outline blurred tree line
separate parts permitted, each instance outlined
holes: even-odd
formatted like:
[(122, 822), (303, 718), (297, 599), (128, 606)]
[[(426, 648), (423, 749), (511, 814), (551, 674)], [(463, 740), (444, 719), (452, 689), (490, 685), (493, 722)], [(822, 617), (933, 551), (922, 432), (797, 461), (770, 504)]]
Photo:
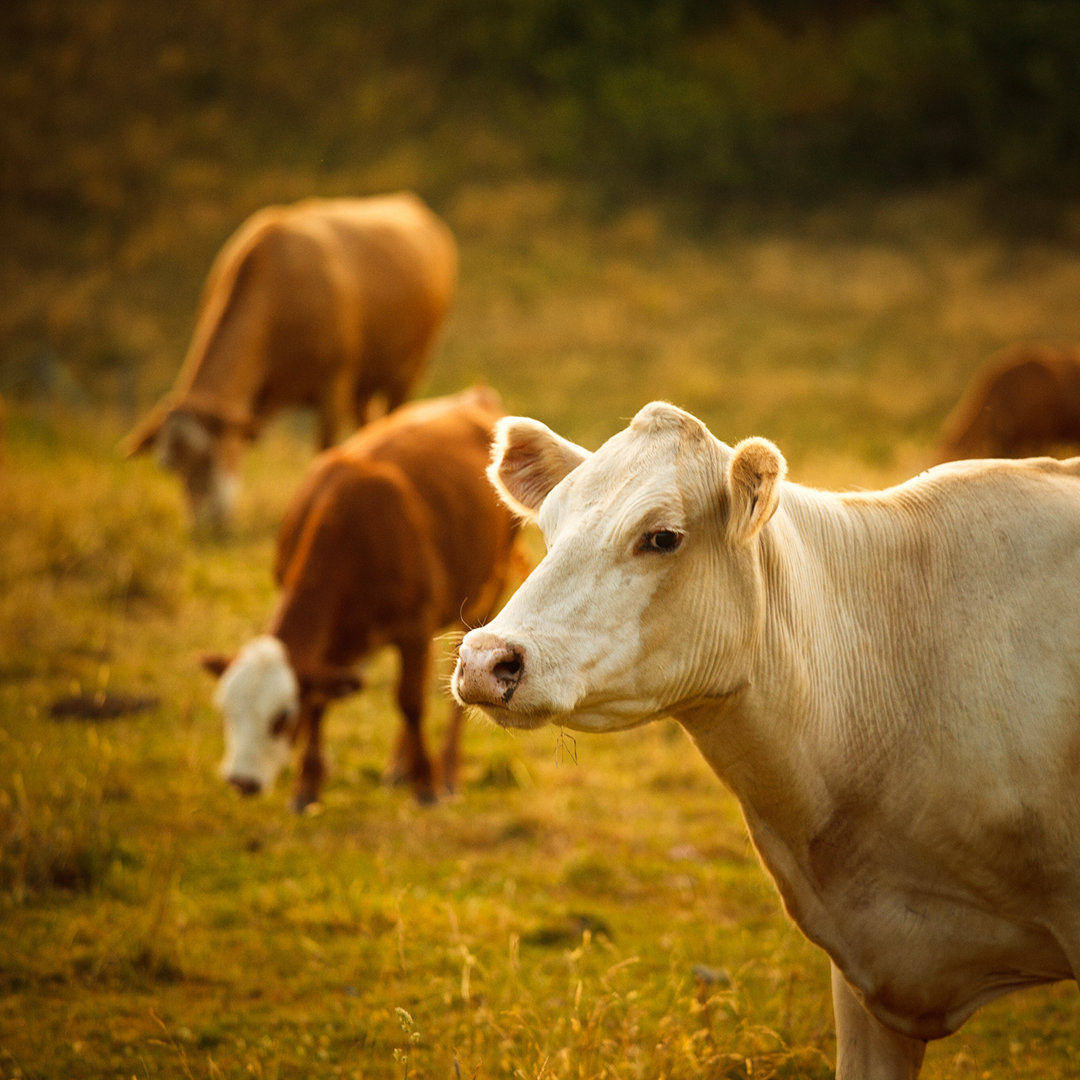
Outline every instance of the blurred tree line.
[(820, 197), (854, 185), (886, 188), (977, 174), (1004, 186), (1062, 195), (1075, 192), (1080, 174), (1080, 5), (1070, 0), (628, 0), (530, 0), (498, 8), (482, 0), (446, 0), (437, 4), (413, 4), (394, 27), (393, 46), (404, 54), (422, 55), (439, 80), (439, 99), (486, 113), (497, 127), (520, 131), (544, 165), (622, 184), (669, 187), (707, 197), (722, 193)]
[[(1073, 0), (505, 0), (186, 0), (181, 5), (129, 0), (5, 0), (0, 15), (0, 333), (21, 364), (77, 354), (80, 368), (123, 368), (129, 356), (170, 355), (188, 328), (198, 286), (220, 241), (257, 205), (310, 193), (345, 194), (411, 185), (440, 207), (459, 189), (527, 175), (574, 181), (596, 205), (616, 207), (646, 198), (713, 219), (726, 198), (801, 204), (861, 192), (970, 179), (983, 191), (1054, 211), (1080, 189), (1080, 4)], [(133, 314), (153, 310), (161, 326), (138, 324)]]
[[(0, 17), (0, 88), (5, 143), (0, 175), (8, 195), (70, 203), (72, 168), (83, 170), (82, 194), (93, 203), (144, 193), (162, 159), (216, 155), (228, 166), (276, 165), (304, 158), (332, 169), (408, 144), (424, 144), (437, 184), (468, 172), (470, 151), (486, 169), (542, 169), (601, 183), (617, 193), (656, 189), (700, 199), (728, 193), (817, 199), (857, 186), (883, 188), (976, 175), (1003, 187), (1058, 196), (1073, 194), (1080, 179), (1080, 5), (1072, 0), (512, 0), (361, 0), (191, 0), (178, 6), (128, 0), (8, 0)], [(107, 161), (95, 160), (93, 146), (110, 150)]]

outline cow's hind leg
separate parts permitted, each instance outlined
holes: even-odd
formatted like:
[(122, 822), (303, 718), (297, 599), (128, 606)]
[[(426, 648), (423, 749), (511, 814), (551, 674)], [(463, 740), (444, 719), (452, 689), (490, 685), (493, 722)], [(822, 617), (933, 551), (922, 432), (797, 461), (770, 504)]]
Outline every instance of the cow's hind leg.
[(353, 414), (353, 381), (349, 372), (343, 369), (330, 381), (317, 406), (317, 426), (316, 435), (317, 445), (320, 450), (325, 450), (335, 445), (342, 428)]
[(837, 1080), (915, 1080), (919, 1073), (925, 1051), (925, 1042), (898, 1034), (885, 1027), (864, 1008), (836, 966), (832, 964), (832, 990), (837, 1039)]
[(398, 700), (404, 722), (394, 754), (392, 773), (409, 780), (419, 801), (428, 803), (436, 801), (432, 763), (425, 745), (422, 726), (428, 672), (429, 648), (427, 639), (420, 643), (414, 642), (399, 644), (401, 667)]
[(360, 428), (377, 418), (378, 414), (374, 407), (373, 400), (374, 395), (369, 389), (354, 391), (352, 410), (352, 416), (355, 428)]

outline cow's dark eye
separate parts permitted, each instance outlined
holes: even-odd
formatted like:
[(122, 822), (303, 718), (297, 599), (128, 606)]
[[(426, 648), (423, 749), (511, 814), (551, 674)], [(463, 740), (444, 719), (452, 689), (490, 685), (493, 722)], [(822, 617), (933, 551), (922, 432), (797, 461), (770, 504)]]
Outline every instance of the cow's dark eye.
[(288, 731), (292, 717), (292, 713), (287, 710), (282, 710), (276, 714), (271, 725), (270, 730), (272, 737), (280, 737), (286, 734)]
[(677, 550), (682, 541), (682, 535), (678, 532), (668, 529), (661, 529), (645, 533), (640, 540), (638, 547), (638, 552), (654, 552), (666, 554)]

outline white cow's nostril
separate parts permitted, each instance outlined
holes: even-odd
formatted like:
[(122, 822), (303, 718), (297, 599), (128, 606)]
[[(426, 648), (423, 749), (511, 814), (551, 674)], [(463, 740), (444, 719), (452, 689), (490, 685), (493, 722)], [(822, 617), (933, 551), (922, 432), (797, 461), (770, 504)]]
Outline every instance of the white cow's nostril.
[(509, 702), (521, 679), (524, 666), (522, 653), (513, 648), (507, 648), (502, 654), (496, 656), (491, 666), (492, 676), (499, 690), (504, 704)]
[(508, 705), (524, 675), (525, 665), (524, 651), (519, 647), (501, 641), (485, 647), (462, 644), (459, 650), (458, 665), (454, 681), (455, 691), (463, 702), (469, 704)]
[(516, 682), (520, 677), (523, 665), (519, 656), (512, 652), (509, 658), (497, 661), (493, 667), (493, 673), (499, 681)]

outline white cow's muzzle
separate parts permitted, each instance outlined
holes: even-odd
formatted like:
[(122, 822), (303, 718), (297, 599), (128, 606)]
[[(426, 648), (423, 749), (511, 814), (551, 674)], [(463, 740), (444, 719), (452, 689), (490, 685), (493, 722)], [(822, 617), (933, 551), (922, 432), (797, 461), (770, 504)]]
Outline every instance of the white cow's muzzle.
[(458, 659), (452, 682), (453, 693), (461, 703), (485, 706), (508, 707), (515, 693), (526, 676), (525, 651), (522, 646), (507, 642), (489, 633), (473, 631), (466, 636), (459, 649)]

